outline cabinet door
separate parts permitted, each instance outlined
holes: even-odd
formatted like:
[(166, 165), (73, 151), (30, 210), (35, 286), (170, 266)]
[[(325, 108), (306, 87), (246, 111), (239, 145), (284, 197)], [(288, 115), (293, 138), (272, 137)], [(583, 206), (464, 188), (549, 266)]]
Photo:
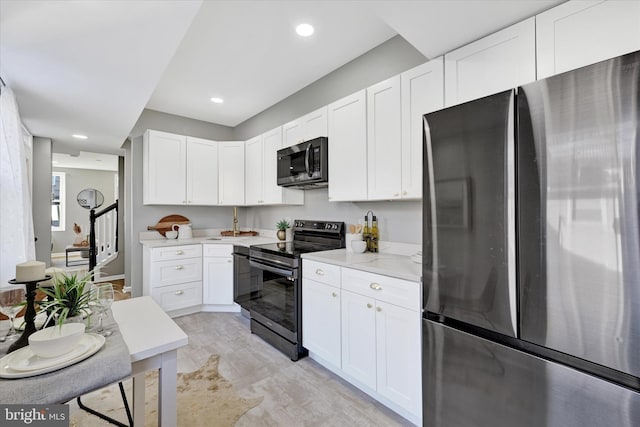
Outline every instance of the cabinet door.
[(363, 90), (328, 105), (328, 126), (329, 162), (328, 167), (329, 175), (328, 196), (330, 201), (342, 201), (367, 200), (367, 153), (366, 104), (366, 90)]
[(245, 201), (247, 205), (255, 205), (263, 203), (263, 157), (263, 151), (262, 136), (258, 136), (246, 141), (245, 160), (245, 169), (246, 173), (245, 184)]
[(303, 135), (303, 140), (305, 141), (319, 137), (326, 137), (328, 134), (327, 111), (327, 107), (325, 106), (304, 116), (301, 120), (302, 121)]
[(421, 392), (421, 321), (419, 311), (413, 311), (390, 304), (376, 301), (377, 386), (377, 392), (417, 416), (421, 416), (422, 401)]
[(219, 205), (243, 205), (245, 202), (245, 143), (242, 141), (229, 141), (227, 142), (219, 142), (219, 160), (218, 164), (219, 184)]
[(304, 141), (304, 137), (303, 132), (304, 132), (302, 118), (300, 118), (293, 121), (287, 123), (282, 126), (282, 137), (283, 141), (282, 146), (283, 148), (292, 146)]
[(162, 204), (173, 205), (186, 203), (185, 191), (186, 185), (186, 137), (159, 131), (147, 130), (143, 138), (143, 204)]
[(283, 188), (277, 185), (277, 151), (282, 148), (282, 126), (262, 134), (263, 176), (262, 180), (263, 186), (263, 192), (262, 199), (264, 204), (277, 204), (282, 203), (282, 198)]
[(636, 1), (573, 1), (564, 3), (536, 16), (537, 60), (537, 78), (539, 79), (581, 67), (624, 54), (632, 52), (640, 49), (640, 2)]
[(227, 257), (203, 257), (203, 304), (233, 305), (233, 258), (229, 256)]
[(218, 205), (218, 142), (191, 137), (187, 137), (186, 188), (186, 194), (187, 204), (202, 205)]
[(376, 361), (375, 300), (348, 291), (342, 290), (341, 294), (342, 330), (342, 370), (347, 374), (363, 384), (374, 390), (376, 389)]
[(401, 184), (401, 124), (400, 113), (401, 109), (400, 94), (400, 76), (398, 75), (367, 88), (367, 120), (368, 200), (387, 200), (400, 198)]
[(402, 198), (413, 198), (418, 199), (422, 197), (422, 169), (423, 115), (444, 108), (444, 57), (439, 57), (401, 74), (401, 108), (402, 130), (402, 194)]
[(308, 279), (304, 279), (302, 295), (303, 337), (303, 346), (326, 361), (339, 368), (341, 361), (340, 289)]
[(535, 80), (536, 75), (535, 54), (535, 18), (528, 19), (449, 53), (445, 55), (445, 98), (446, 106), (451, 106), (482, 97), (518, 86)]

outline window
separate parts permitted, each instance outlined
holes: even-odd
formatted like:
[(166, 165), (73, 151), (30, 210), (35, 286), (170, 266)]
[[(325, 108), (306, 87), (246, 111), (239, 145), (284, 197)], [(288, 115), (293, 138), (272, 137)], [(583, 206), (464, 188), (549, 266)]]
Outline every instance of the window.
[(51, 221), (52, 231), (65, 231), (65, 173), (59, 172), (52, 172), (51, 215)]

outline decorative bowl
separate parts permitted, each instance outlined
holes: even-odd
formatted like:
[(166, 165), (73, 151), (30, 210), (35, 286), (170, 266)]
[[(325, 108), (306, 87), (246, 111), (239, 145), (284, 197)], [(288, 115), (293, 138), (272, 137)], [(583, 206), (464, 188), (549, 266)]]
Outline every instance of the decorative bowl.
[(355, 240), (351, 241), (351, 246), (354, 253), (363, 253), (365, 252), (367, 247), (366, 245), (366, 241), (358, 240)]
[(28, 337), (29, 346), (33, 353), (40, 357), (49, 358), (60, 356), (72, 350), (84, 334), (86, 326), (84, 323), (66, 323), (60, 326), (55, 325), (36, 332)]

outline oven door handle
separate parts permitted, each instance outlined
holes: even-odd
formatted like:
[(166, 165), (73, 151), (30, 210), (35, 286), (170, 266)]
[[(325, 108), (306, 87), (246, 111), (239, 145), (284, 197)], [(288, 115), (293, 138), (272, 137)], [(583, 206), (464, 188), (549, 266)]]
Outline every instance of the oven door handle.
[(296, 274), (295, 270), (283, 269), (279, 268), (254, 260), (249, 261), (250, 266), (277, 274), (279, 274), (288, 277), (292, 277), (296, 278)]

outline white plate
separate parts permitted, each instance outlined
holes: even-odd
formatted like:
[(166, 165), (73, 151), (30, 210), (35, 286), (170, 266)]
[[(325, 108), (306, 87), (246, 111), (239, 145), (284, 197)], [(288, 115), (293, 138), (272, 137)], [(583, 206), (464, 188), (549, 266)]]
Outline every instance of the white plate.
[(87, 340), (87, 345), (84, 353), (78, 354), (74, 357), (54, 365), (26, 371), (13, 370), (10, 366), (15, 364), (20, 365), (21, 361), (28, 357), (33, 356), (33, 352), (27, 347), (15, 351), (5, 356), (0, 359), (0, 378), (20, 378), (29, 377), (51, 372), (71, 365), (81, 361), (91, 356), (101, 349), (105, 342), (105, 337), (101, 335), (87, 332), (81, 340)]
[(17, 350), (13, 353), (15, 356), (9, 359), (6, 364), (10, 369), (17, 371), (32, 371), (62, 364), (69, 360), (73, 359), (85, 353), (95, 344), (95, 340), (90, 336), (85, 334), (80, 339), (78, 343), (68, 352), (62, 355), (55, 357), (41, 357), (33, 353), (29, 346)]

